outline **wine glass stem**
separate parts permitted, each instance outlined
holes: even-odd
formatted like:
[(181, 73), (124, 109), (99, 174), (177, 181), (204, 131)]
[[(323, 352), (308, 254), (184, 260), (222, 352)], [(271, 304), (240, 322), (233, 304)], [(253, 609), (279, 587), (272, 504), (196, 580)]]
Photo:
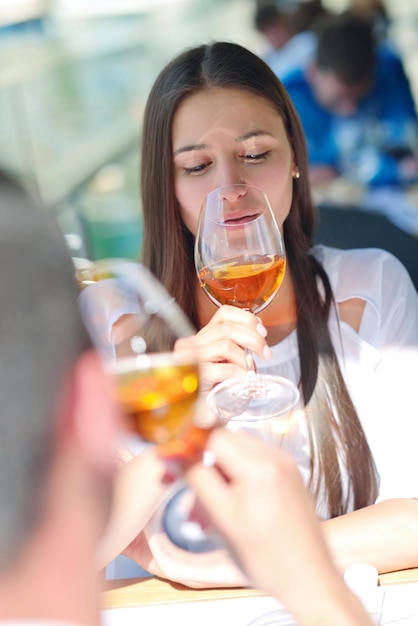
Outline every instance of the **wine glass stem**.
[(245, 348), (245, 352), (246, 366), (247, 372), (249, 375), (257, 373), (256, 372), (256, 367), (253, 356), (252, 352), (249, 349)]

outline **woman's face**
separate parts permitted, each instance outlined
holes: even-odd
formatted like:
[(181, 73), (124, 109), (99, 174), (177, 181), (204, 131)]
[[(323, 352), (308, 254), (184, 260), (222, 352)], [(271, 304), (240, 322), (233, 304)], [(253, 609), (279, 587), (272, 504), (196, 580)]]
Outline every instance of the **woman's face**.
[(235, 88), (212, 88), (190, 96), (184, 100), (177, 110), (173, 120), (172, 135), (176, 198), (179, 203), (183, 220), (190, 231), (195, 235), (200, 208), (207, 193), (220, 186), (236, 183), (246, 183), (259, 188), (267, 194), (280, 227), (289, 213), (292, 197), (292, 176), (295, 172), (292, 150), (281, 117), (269, 101), (248, 91)]

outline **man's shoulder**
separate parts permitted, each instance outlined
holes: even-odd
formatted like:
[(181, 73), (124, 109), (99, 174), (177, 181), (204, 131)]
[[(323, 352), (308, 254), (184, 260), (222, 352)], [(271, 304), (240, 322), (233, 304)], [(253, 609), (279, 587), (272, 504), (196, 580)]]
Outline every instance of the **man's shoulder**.
[(377, 48), (376, 53), (378, 72), (380, 74), (388, 75), (400, 72), (404, 72), (403, 60), (396, 47), (387, 43), (381, 43)]
[(323, 124), (327, 124), (331, 114), (319, 104), (315, 96), (305, 71), (300, 70), (296, 70), (282, 81), (285, 88), (291, 100), (303, 122), (305, 133), (315, 133), (318, 125), (322, 128)]
[(317, 104), (313, 94), (312, 88), (306, 75), (307, 69), (303, 70), (299, 68), (290, 72), (286, 77), (282, 79), (282, 83), (294, 104), (299, 111), (301, 110), (305, 111), (317, 108)]
[(295, 68), (286, 75), (282, 80), (283, 85), (285, 86), (288, 91), (293, 90), (306, 91), (310, 91), (310, 86), (306, 76), (306, 69), (299, 68)]
[(400, 53), (398, 49), (394, 44), (390, 42), (385, 41), (378, 44), (376, 48), (376, 53), (377, 59), (381, 61), (392, 62), (397, 62), (395, 63), (401, 62), (401, 57)]

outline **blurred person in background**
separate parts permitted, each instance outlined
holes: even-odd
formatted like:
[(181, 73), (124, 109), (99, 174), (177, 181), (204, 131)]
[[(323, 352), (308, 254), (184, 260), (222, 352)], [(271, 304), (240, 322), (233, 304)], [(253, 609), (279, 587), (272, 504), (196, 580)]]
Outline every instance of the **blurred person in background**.
[(280, 8), (274, 3), (258, 5), (254, 15), (254, 25), (257, 31), (262, 34), (267, 43), (267, 50), (261, 53), (262, 57), (280, 79), (295, 69), (303, 69), (311, 62), (314, 55), (316, 44), (316, 37), (314, 31), (316, 20), (329, 14), (317, 0), (312, 1), (286, 8)]
[(338, 176), (346, 177), (367, 186), (399, 185), (417, 180), (418, 170), (416, 138), (417, 114), (409, 83), (400, 58), (388, 45), (376, 43), (371, 22), (347, 12), (325, 21), (319, 31), (316, 52), (313, 62), (305, 69), (297, 70), (284, 78), (283, 82), (301, 119), (307, 141), (311, 183), (324, 183)]
[(390, 17), (383, 2), (380, 0), (351, 0), (349, 7), (350, 13), (371, 21), (375, 36), (378, 41), (388, 39), (389, 35), (390, 21)]

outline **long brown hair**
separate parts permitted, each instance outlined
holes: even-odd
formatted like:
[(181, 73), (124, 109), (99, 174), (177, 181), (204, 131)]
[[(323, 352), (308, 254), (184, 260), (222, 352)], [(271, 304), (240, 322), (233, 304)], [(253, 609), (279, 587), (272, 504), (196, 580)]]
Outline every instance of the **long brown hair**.
[[(325, 270), (311, 254), (315, 212), (310, 193), (305, 139), (298, 116), (283, 86), (267, 65), (255, 54), (236, 44), (217, 42), (185, 51), (172, 60), (159, 74), (150, 93), (144, 116), (141, 163), (141, 188), (144, 222), (142, 259), (176, 299), (196, 328), (200, 327), (194, 288), (196, 278), (193, 257), (194, 237), (183, 223), (174, 190), (174, 177), (171, 134), (173, 117), (180, 103), (190, 95), (212, 87), (233, 87), (253, 92), (271, 102), (282, 117), (301, 177), (294, 182), (292, 206), (284, 225), (284, 237), (289, 267), (294, 283), (297, 317), (297, 332), (301, 369), (300, 387), (305, 406), (312, 455), (311, 488), (316, 497), (321, 490), (326, 494), (330, 517), (342, 514), (351, 507), (360, 508), (373, 502), (377, 491), (375, 467), (366, 439), (340, 370), (327, 325), (330, 310), (334, 303), (331, 287)], [(343, 486), (340, 464), (347, 469), (349, 488)], [(325, 296), (320, 295), (320, 285)]]

